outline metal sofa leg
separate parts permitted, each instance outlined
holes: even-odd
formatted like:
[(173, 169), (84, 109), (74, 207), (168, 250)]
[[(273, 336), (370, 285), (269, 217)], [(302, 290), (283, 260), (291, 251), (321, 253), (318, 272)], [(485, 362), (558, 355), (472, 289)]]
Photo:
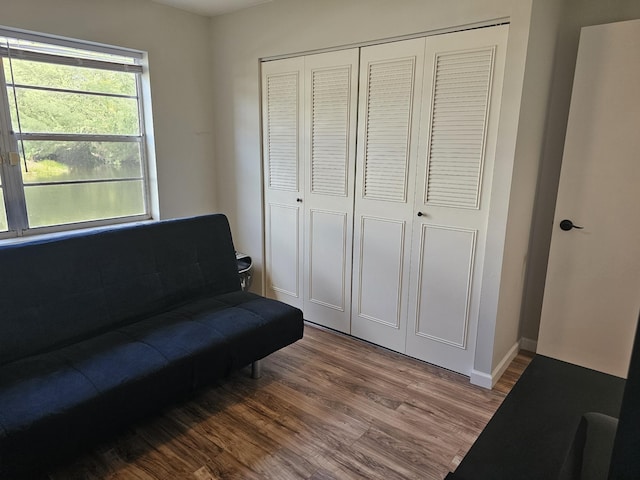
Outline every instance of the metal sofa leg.
[(256, 360), (258, 361), (254, 361), (251, 365), (251, 378), (256, 379), (257, 379), (261, 378), (262, 374), (262, 360)]

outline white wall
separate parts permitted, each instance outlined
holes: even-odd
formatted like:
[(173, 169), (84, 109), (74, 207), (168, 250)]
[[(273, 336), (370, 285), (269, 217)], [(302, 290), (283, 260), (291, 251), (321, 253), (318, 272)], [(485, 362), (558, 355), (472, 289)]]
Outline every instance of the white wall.
[(509, 210), (506, 234), (506, 243), (508, 247), (505, 251), (501, 277), (502, 283), (493, 352), (492, 364), (494, 369), (520, 339), (520, 324), (512, 319), (520, 319), (525, 285), (530, 234), (539, 169), (541, 161), (545, 135), (547, 115), (553, 77), (553, 61), (564, 4), (563, 0), (535, 0), (532, 7), (521, 109), (518, 127), (516, 153), (516, 161), (512, 174), (513, 187), (510, 193)]
[[(529, 33), (532, 0), (325, 0), (277, 0), (253, 8), (213, 18), (211, 22), (211, 42), (213, 50), (214, 90), (218, 205), (230, 218), (237, 248), (254, 256), (256, 272), (255, 291), (261, 291), (262, 252), (261, 153), (259, 98), (259, 58), (335, 47), (507, 17), (511, 20), (496, 166), (496, 173), (493, 180), (492, 209), (488, 234), (479, 328), (483, 335), (477, 344), (475, 369), (487, 376), (495, 365), (494, 344), (497, 325), (500, 329), (501, 344), (517, 342), (521, 288), (515, 300), (510, 299), (510, 289), (501, 295), (500, 288), (507, 288), (500, 281), (503, 268), (503, 255), (511, 190), (511, 175), (514, 163)], [(524, 240), (517, 238), (526, 250), (529, 232), (525, 219)], [(499, 299), (514, 303), (510, 308), (499, 308)], [(527, 210), (531, 220), (531, 198), (528, 204), (516, 211)], [(515, 257), (523, 257), (521, 245), (516, 245)], [(522, 277), (522, 259), (518, 258), (518, 275)], [(535, 122), (544, 122), (537, 111)], [(537, 133), (531, 136), (533, 143), (537, 140)], [(543, 128), (536, 123), (536, 133)], [(504, 320), (497, 319), (499, 314), (505, 316)]]
[(211, 59), (209, 39), (209, 19), (142, 0), (0, 0), (0, 25), (142, 50), (148, 52), (155, 131), (155, 143), (160, 217), (167, 218), (212, 212), (216, 210), (215, 198), (212, 120), (213, 104), (211, 90)]

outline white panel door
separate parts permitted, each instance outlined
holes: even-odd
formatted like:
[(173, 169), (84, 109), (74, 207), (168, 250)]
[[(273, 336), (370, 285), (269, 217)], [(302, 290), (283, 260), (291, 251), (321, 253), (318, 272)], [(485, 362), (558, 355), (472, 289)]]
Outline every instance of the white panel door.
[(400, 352), (405, 352), (405, 340), (410, 263), (411, 227), (413, 220), (414, 179), (417, 154), (425, 38), (361, 48), (358, 143), (355, 203), (352, 319), (352, 333), (358, 337)]
[(491, 183), (494, 160), (508, 29), (507, 25), (428, 37), (426, 41), (423, 105), (416, 183), (415, 203), (412, 213), (414, 223), (411, 256), (411, 279), (406, 354), (467, 375), (472, 372), (474, 352)]
[(304, 167), (302, 160), (302, 133), (304, 129), (304, 120), (301, 107), (304, 96), (304, 58), (295, 58), (263, 63), (262, 68), (263, 159), (264, 163), (266, 295), (299, 308), (303, 308), (303, 231), (302, 206)]
[(305, 319), (350, 334), (352, 245), (353, 225), (353, 198), (355, 163), (358, 74), (358, 49), (305, 56), (305, 109), (304, 162), (306, 167), (305, 194), (303, 199), (305, 230), (304, 309)]
[[(627, 375), (640, 303), (640, 217), (638, 213), (640, 176), (640, 20), (582, 28), (581, 34), (562, 165), (545, 289), (538, 346), (539, 353), (620, 377)], [(584, 228), (564, 230), (559, 225), (565, 219)]]

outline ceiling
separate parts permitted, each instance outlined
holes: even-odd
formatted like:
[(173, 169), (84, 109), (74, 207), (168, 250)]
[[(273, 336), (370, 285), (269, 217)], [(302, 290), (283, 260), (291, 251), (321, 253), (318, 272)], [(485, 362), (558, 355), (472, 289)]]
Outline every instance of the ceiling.
[(213, 16), (258, 5), (264, 3), (270, 2), (273, 0), (153, 0), (153, 1), (202, 15)]

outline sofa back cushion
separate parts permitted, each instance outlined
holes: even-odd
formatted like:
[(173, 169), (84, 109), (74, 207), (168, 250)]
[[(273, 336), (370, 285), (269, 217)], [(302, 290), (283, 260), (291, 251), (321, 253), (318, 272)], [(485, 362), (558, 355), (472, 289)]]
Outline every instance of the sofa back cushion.
[(208, 215), (199, 217), (164, 221), (71, 234), (47, 240), (34, 240), (0, 247), (0, 364), (78, 341), (164, 310), (204, 295), (229, 293), (240, 289), (235, 253), (227, 220), (224, 215)]

